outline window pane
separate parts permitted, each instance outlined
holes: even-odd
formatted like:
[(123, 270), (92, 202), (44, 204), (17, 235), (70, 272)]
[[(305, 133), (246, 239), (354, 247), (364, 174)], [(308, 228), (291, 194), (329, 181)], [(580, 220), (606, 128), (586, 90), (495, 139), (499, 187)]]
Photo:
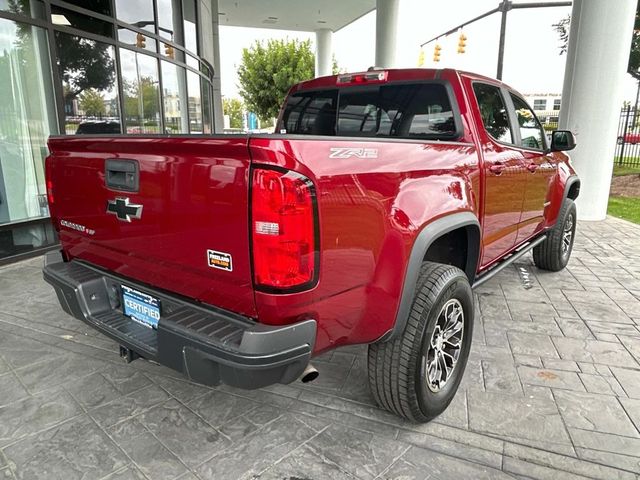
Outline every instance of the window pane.
[[(57, 134), (50, 61), (48, 54), (46, 30), (0, 18), (0, 90), (3, 94), (3, 100), (0, 104), (0, 225), (28, 219), (48, 216), (44, 175), (44, 160), (47, 154), (46, 143), (49, 134)], [(46, 238), (32, 229), (0, 232), (0, 256), (18, 253), (47, 244)]]
[[(289, 97), (285, 110), (282, 124), (279, 128), (280, 133), (321, 135), (335, 135), (335, 125), (337, 94), (337, 90), (330, 91), (310, 92), (304, 92), (299, 94), (295, 94)], [(287, 132), (282, 132), (283, 128)]]
[(134, 47), (154, 52), (158, 52), (157, 51), (156, 41), (152, 38), (143, 34), (127, 29), (123, 27), (118, 27), (118, 37), (119, 41)]
[(187, 90), (185, 69), (169, 62), (161, 61), (163, 102), (164, 102), (165, 128), (166, 133), (189, 133), (188, 107)]
[(190, 133), (203, 133), (202, 111), (200, 81), (200, 76), (193, 72), (189, 71), (187, 72), (188, 92), (189, 117)]
[(474, 83), (473, 87), (477, 100), (483, 123), (486, 130), (493, 138), (499, 141), (509, 143), (513, 143), (513, 137), (509, 122), (506, 108), (499, 88), (491, 85), (479, 83)]
[(124, 49), (120, 49), (120, 53), (124, 102), (125, 131), (129, 134), (152, 134), (161, 133), (160, 124), (160, 102), (158, 72), (157, 60), (150, 56)]
[(84, 0), (65, 0), (67, 3), (75, 5), (104, 15), (111, 16), (111, 4), (110, 0), (90, 0), (92, 1)]
[(154, 32), (155, 28), (155, 22), (153, 6), (153, 0), (138, 0), (134, 1), (130, 0), (116, 0), (116, 13), (117, 19), (135, 26)]
[(546, 110), (546, 99), (534, 99), (534, 109), (537, 110), (543, 111)]
[(213, 133), (213, 126), (212, 128), (213, 121), (211, 105), (212, 96), (211, 93), (211, 85), (207, 79), (201, 78), (202, 105), (203, 127), (203, 133)]
[(120, 133), (119, 109), (113, 47), (107, 44), (56, 31), (55, 36), (57, 48), (57, 63), (61, 76), (64, 99), (65, 117), (65, 130), (67, 134), (82, 133)]
[(524, 147), (536, 149), (544, 149), (544, 137), (543, 130), (533, 112), (523, 100), (512, 94), (511, 96), (515, 109), (521, 136), (521, 145)]
[(113, 24), (92, 17), (59, 7), (55, 5), (51, 5), (51, 11), (52, 23), (55, 25), (63, 25), (71, 27), (107, 37), (113, 38)]
[[(180, 26), (180, 5), (179, 0), (176, 6), (176, 0), (158, 0), (158, 33), (163, 37), (181, 44), (183, 40), (178, 37), (177, 33), (173, 27), (174, 23)], [(174, 22), (176, 14), (178, 17), (178, 21)]]
[(554, 99), (554, 101), (553, 110), (556, 111), (560, 110), (561, 104), (561, 99)]
[(184, 32), (184, 45), (187, 50), (197, 54), (198, 53), (197, 42), (197, 32), (196, 27), (197, 23), (196, 14), (196, 5), (195, 0), (183, 0)]
[(0, 11), (7, 11), (11, 13), (29, 16), (40, 19), (44, 19), (45, 15), (45, 11), (43, 2), (39, 0), (27, 0), (23, 1), (7, 0), (0, 0)]
[(445, 86), (438, 84), (413, 84), (411, 85), (390, 85), (371, 88), (361, 91), (344, 90), (339, 97), (338, 134), (349, 136), (372, 136), (414, 138), (431, 138), (452, 137), (457, 133), (453, 114)]

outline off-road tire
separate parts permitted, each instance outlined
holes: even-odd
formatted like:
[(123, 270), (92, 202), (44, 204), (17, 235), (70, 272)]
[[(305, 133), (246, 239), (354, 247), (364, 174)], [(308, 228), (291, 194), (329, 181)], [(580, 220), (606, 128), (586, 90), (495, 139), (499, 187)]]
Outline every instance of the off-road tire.
[[(576, 223), (577, 216), (575, 202), (567, 197), (564, 202), (559, 213), (556, 223), (547, 233), (547, 239), (539, 245), (533, 248), (533, 259), (536, 266), (540, 269), (557, 272), (565, 268), (570, 258), (575, 237)], [(567, 246), (566, 243), (566, 237), (568, 222), (571, 224), (570, 231), (571, 235)], [(562, 245), (566, 245), (566, 250)]]
[[(369, 345), (368, 354), (368, 373), (370, 388), (375, 400), (380, 407), (414, 422), (426, 422), (434, 418), (445, 410), (453, 398), (461, 381), (468, 358), (472, 338), (474, 310), (473, 296), (468, 279), (462, 270), (452, 266), (429, 262), (424, 262), (417, 281), (415, 296), (404, 331), (395, 338), (385, 342), (380, 342)], [(449, 379), (441, 390), (434, 392), (429, 388), (426, 370), (426, 357), (436, 324), (443, 308), (453, 299), (457, 299), (462, 308), (463, 318), (462, 336), (459, 356)]]

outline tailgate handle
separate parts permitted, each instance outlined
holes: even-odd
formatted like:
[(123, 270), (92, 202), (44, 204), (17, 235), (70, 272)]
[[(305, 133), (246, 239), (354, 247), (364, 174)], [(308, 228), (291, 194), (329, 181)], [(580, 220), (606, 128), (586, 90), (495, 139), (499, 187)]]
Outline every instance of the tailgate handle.
[(107, 159), (105, 163), (105, 182), (107, 187), (113, 189), (133, 192), (137, 192), (139, 188), (139, 169), (138, 162), (134, 160)]

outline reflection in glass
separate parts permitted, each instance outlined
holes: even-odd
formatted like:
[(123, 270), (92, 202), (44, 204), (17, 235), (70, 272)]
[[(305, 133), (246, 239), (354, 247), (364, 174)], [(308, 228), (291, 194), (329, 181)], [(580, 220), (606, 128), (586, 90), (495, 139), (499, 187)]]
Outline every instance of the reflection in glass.
[(113, 24), (79, 13), (59, 7), (55, 5), (51, 5), (52, 19), (52, 23), (56, 25), (63, 25), (111, 38), (113, 37)]
[(183, 31), (184, 39), (184, 45), (187, 50), (197, 54), (198, 52), (197, 44), (196, 15), (196, 5), (195, 0), (183, 0), (184, 32)]
[(75, 5), (79, 7), (93, 11), (104, 15), (111, 16), (111, 4), (110, 0), (93, 0), (89, 1), (85, 0), (65, 0), (67, 3)]
[(188, 98), (189, 110), (189, 121), (190, 133), (203, 133), (202, 103), (201, 99), (200, 76), (193, 72), (189, 71), (187, 74)]
[(155, 29), (155, 25), (153, 5), (153, 0), (138, 0), (134, 1), (128, 0), (116, 0), (116, 15), (117, 19), (130, 24), (147, 30), (153, 32)]
[(157, 61), (152, 57), (125, 49), (120, 49), (120, 53), (124, 102), (125, 133), (132, 134), (142, 134), (146, 133), (153, 134), (161, 133), (160, 126), (160, 99)]
[(177, 43), (181, 43), (174, 37), (174, 17), (177, 13), (179, 16), (179, 6), (177, 10), (174, 7), (175, 0), (157, 0), (159, 35), (170, 40), (176, 41)]
[[(46, 141), (49, 135), (57, 133), (56, 128), (50, 63), (48, 53), (46, 30), (0, 18), (0, 90), (4, 96), (0, 106), (0, 225), (24, 220), (48, 216), (44, 175), (44, 161), (46, 154)], [(24, 226), (23, 228), (0, 232), (0, 257), (15, 253), (20, 253), (52, 243), (40, 227)]]
[(164, 104), (165, 128), (165, 133), (189, 133), (188, 107), (187, 90), (185, 69), (174, 64), (161, 60), (162, 84), (163, 100)]
[(0, 0), (0, 11), (7, 11), (16, 14), (30, 16), (40, 19), (44, 19), (45, 15), (45, 11), (43, 2), (39, 0)]
[(483, 123), (487, 132), (496, 140), (507, 143), (513, 143), (513, 137), (507, 111), (499, 88), (493, 85), (481, 83), (474, 83), (473, 87), (477, 100)]
[(64, 99), (65, 119), (65, 130), (67, 134), (81, 133), (88, 128), (85, 124), (91, 124), (91, 129), (96, 134), (103, 127), (105, 133), (113, 133), (114, 129), (113, 123), (119, 121), (119, 111), (113, 47), (104, 43), (56, 31), (55, 36), (57, 48), (57, 62), (61, 76)]
[(544, 132), (534, 113), (524, 101), (520, 98), (511, 94), (511, 96), (515, 109), (521, 136), (521, 145), (528, 148), (539, 149), (544, 149)]
[(212, 99), (210, 82), (202, 78), (200, 80), (201, 84), (202, 102), (203, 133), (212, 133), (213, 129), (212, 127), (213, 121), (211, 109), (211, 101)]
[(122, 27), (118, 27), (118, 40), (121, 42), (137, 48), (143, 49), (154, 52), (157, 52), (156, 40), (151, 37), (145, 35)]

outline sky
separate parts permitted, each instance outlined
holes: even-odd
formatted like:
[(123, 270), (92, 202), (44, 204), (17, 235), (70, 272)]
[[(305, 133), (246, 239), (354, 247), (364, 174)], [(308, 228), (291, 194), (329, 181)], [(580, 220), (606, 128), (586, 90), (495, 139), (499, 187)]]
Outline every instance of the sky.
[[(559, 38), (552, 25), (571, 12), (571, 7), (548, 7), (539, 9), (513, 10), (508, 13), (503, 80), (522, 94), (561, 93), (566, 55), (559, 55)], [(416, 67), (420, 50), (420, 44), (453, 27), (496, 7), (500, 0), (450, 0), (444, 1), (422, 0), (400, 0), (399, 25), (397, 40), (397, 67)], [(500, 14), (495, 14), (464, 28), (464, 33), (467, 37), (467, 48), (465, 54), (456, 54), (458, 34), (452, 34), (439, 42), (442, 47), (441, 60), (437, 65), (432, 61), (434, 42), (425, 47), (425, 67), (458, 68), (486, 75), (495, 78), (500, 24)], [(222, 94), (226, 97), (238, 97), (236, 69), (241, 61), (242, 49), (248, 47), (257, 40), (278, 39), (294, 39), (315, 41), (315, 33), (220, 26), (220, 37)], [(375, 10), (333, 34), (334, 55), (341, 70), (362, 71), (374, 64), (375, 52)], [(634, 101), (638, 84), (627, 74), (624, 87), (624, 100)]]

